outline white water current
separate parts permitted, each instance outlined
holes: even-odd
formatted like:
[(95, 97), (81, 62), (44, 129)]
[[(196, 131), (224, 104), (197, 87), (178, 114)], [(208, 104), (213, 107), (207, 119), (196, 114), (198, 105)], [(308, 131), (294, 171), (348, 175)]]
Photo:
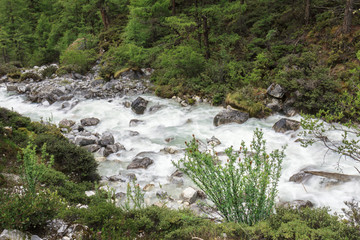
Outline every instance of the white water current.
[[(120, 174), (135, 173), (141, 187), (152, 182), (158, 189), (159, 183), (171, 195), (177, 200), (183, 188), (189, 185), (193, 185), (188, 179), (181, 188), (169, 183), (168, 177), (176, 170), (170, 161), (182, 158), (184, 153), (172, 154), (157, 153), (165, 147), (169, 147), (181, 149), (185, 147), (184, 141), (191, 139), (192, 134), (203, 141), (214, 136), (221, 141), (221, 145), (216, 147), (216, 151), (222, 151), (231, 145), (238, 149), (243, 139), (247, 144), (251, 141), (254, 129), (259, 128), (263, 129), (268, 151), (287, 145), (281, 178), (280, 177), (278, 201), (309, 200), (317, 207), (326, 206), (330, 207), (332, 211), (341, 212), (341, 208), (345, 207), (344, 201), (360, 200), (360, 183), (355, 181), (341, 184), (327, 186), (321, 183), (323, 178), (315, 177), (304, 184), (289, 182), (289, 177), (305, 168), (331, 172), (337, 172), (336, 168), (339, 156), (333, 153), (329, 153), (324, 157), (327, 149), (319, 143), (307, 148), (303, 148), (296, 141), (296, 132), (276, 133), (272, 128), (274, 123), (285, 116), (274, 115), (262, 120), (252, 118), (243, 124), (229, 124), (216, 127), (212, 123), (214, 116), (221, 111), (222, 107), (214, 107), (207, 104), (201, 104), (189, 107), (181, 107), (179, 103), (173, 100), (159, 98), (152, 95), (143, 95), (142, 97), (149, 101), (148, 107), (158, 104), (166, 106), (153, 114), (146, 111), (144, 115), (137, 115), (128, 108), (124, 107), (123, 102), (133, 100), (137, 97), (127, 97), (108, 100), (82, 100), (70, 111), (60, 110), (61, 103), (55, 103), (50, 106), (31, 103), (25, 100), (24, 96), (8, 93), (4, 87), (0, 87), (0, 106), (11, 109), (31, 118), (32, 120), (49, 119), (56, 123), (65, 118), (73, 120), (79, 123), (80, 119), (88, 117), (95, 117), (101, 120), (100, 124), (94, 127), (88, 127), (88, 131), (101, 133), (108, 131), (112, 132), (116, 141), (124, 145), (127, 150), (116, 154), (110, 155), (106, 161), (100, 163), (98, 171), (102, 176), (110, 176)], [(154, 163), (147, 169), (125, 170), (136, 154), (147, 151), (155, 152), (152, 156)], [(340, 164), (342, 172), (346, 174), (358, 174), (355, 169), (356, 163), (350, 159), (341, 159)], [(134, 127), (129, 127), (130, 119), (140, 119), (145, 123)], [(126, 182), (116, 186), (117, 191), (125, 191)], [(129, 131), (138, 131), (139, 135), (131, 136)], [(175, 138), (168, 143), (165, 138)], [(301, 116), (296, 116), (291, 119), (299, 120)], [(148, 195), (155, 195), (155, 190)]]

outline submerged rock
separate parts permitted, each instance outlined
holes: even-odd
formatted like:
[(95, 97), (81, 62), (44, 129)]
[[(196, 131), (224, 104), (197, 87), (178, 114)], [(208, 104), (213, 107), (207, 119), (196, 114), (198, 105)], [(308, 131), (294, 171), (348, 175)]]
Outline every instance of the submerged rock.
[(135, 119), (131, 119), (129, 123), (129, 127), (134, 127), (140, 125), (140, 124), (144, 124), (145, 122), (146, 121)]
[(137, 99), (133, 101), (131, 105), (131, 109), (137, 114), (143, 114), (147, 106), (148, 102), (148, 101), (141, 97), (138, 97)]
[(224, 124), (232, 123), (236, 123), (241, 124), (245, 122), (249, 119), (249, 114), (247, 113), (231, 109), (227, 109), (217, 114), (214, 119), (213, 122), (214, 125), (217, 126)]
[(143, 157), (145, 158), (135, 158), (127, 167), (127, 169), (135, 169), (142, 168), (147, 169), (149, 165), (153, 164), (154, 161), (151, 159), (147, 157)]
[(283, 118), (282, 119), (275, 123), (272, 128), (276, 131), (274, 132), (286, 133), (284, 132), (292, 130), (294, 131), (298, 130), (300, 127), (300, 123), (299, 121)]

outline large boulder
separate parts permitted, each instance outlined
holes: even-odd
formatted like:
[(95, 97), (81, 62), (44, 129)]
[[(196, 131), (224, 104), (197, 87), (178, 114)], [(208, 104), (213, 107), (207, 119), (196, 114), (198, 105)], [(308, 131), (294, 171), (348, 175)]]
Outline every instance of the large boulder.
[(133, 101), (131, 105), (131, 109), (137, 114), (143, 114), (147, 106), (148, 102), (148, 101), (141, 97), (138, 97), (137, 99)]
[(279, 84), (273, 83), (268, 87), (267, 92), (267, 94), (272, 97), (280, 99), (283, 98), (284, 94), (286, 93), (285, 89), (280, 86)]
[(86, 119), (81, 119), (80, 121), (82, 126), (94, 126), (98, 124), (99, 124), (100, 120), (97, 118), (84, 118)]
[(274, 128), (275, 132), (286, 133), (284, 132), (292, 130), (294, 131), (298, 130), (300, 127), (300, 123), (299, 121), (283, 118), (277, 122), (273, 125), (273, 130)]
[(188, 202), (190, 204), (194, 203), (196, 200), (198, 196), (198, 192), (194, 189), (191, 187), (186, 188), (183, 192), (182, 191), (180, 198), (181, 196), (181, 200), (182, 198), (184, 202)]
[(101, 148), (99, 145), (95, 144), (90, 144), (92, 145), (86, 145), (82, 147), (87, 150), (89, 152), (93, 153), (97, 151)]
[(59, 123), (59, 127), (62, 128), (69, 128), (73, 126), (74, 124), (75, 126), (75, 122), (71, 120), (65, 119), (61, 120)]
[(214, 125), (217, 126), (224, 124), (232, 123), (236, 123), (241, 124), (245, 122), (249, 119), (249, 114), (247, 113), (231, 109), (228, 109), (221, 112), (216, 115), (213, 121)]
[(147, 169), (149, 165), (153, 164), (154, 161), (151, 159), (147, 157), (143, 157), (145, 158), (135, 158), (127, 167), (127, 169), (135, 169), (142, 168)]
[(107, 131), (103, 133), (99, 142), (100, 145), (104, 147), (106, 147), (108, 145), (113, 145), (115, 142), (114, 136), (112, 135), (113, 134)]
[(107, 147), (105, 148), (103, 153), (104, 157), (106, 157), (113, 153), (115, 153), (121, 150), (125, 150), (125, 147), (119, 143), (114, 144), (105, 146)]
[(96, 137), (92, 136), (77, 136), (75, 139), (75, 144), (81, 146), (85, 146), (95, 144), (97, 143), (97, 141)]

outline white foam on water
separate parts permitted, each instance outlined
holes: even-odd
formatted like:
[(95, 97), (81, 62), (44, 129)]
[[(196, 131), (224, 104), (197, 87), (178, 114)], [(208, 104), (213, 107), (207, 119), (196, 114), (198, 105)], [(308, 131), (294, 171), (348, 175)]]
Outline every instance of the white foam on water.
[[(341, 212), (341, 208), (345, 207), (343, 202), (353, 199), (360, 200), (360, 182), (350, 182), (338, 185), (325, 186), (320, 177), (315, 177), (311, 180), (303, 184), (289, 182), (289, 177), (305, 168), (309, 168), (323, 171), (336, 172), (339, 156), (334, 153), (327, 153), (324, 158), (327, 149), (319, 143), (307, 148), (300, 147), (300, 143), (294, 142), (297, 138), (294, 132), (282, 133), (276, 133), (272, 128), (273, 124), (284, 116), (274, 115), (262, 120), (252, 118), (243, 124), (229, 124), (216, 127), (212, 123), (214, 116), (221, 111), (222, 107), (213, 107), (207, 104), (201, 104), (190, 107), (181, 107), (175, 100), (162, 99), (152, 95), (141, 96), (149, 101), (149, 107), (157, 104), (165, 106), (156, 112), (147, 111), (142, 115), (137, 115), (121, 103), (125, 101), (133, 101), (136, 97), (115, 98), (111, 101), (105, 100), (82, 100), (72, 109), (67, 111), (60, 108), (62, 104), (58, 103), (48, 106), (31, 103), (25, 100), (23, 96), (9, 94), (4, 87), (0, 88), (0, 106), (12, 109), (35, 120), (50, 119), (56, 123), (65, 118), (78, 122), (85, 117), (95, 117), (101, 120), (100, 124), (94, 127), (89, 127), (88, 131), (102, 133), (108, 130), (112, 132), (116, 141), (124, 145), (127, 151), (111, 155), (106, 162), (101, 163), (99, 167), (99, 174), (107, 176), (115, 175), (120, 173), (124, 175), (129, 172), (136, 173), (139, 185), (144, 186), (148, 183), (153, 183), (156, 187), (161, 186), (176, 197), (180, 194), (181, 190), (192, 183), (187, 179), (184, 186), (180, 189), (169, 183), (168, 177), (176, 170), (171, 161), (176, 161), (183, 157), (183, 153), (172, 155), (158, 152), (165, 147), (170, 147), (182, 150), (185, 146), (184, 142), (190, 140), (193, 134), (204, 142), (213, 136), (221, 140), (221, 145), (216, 147), (216, 151), (223, 151), (227, 147), (232, 146), (237, 150), (243, 140), (249, 145), (253, 135), (253, 131), (257, 128), (262, 129), (267, 143), (267, 151), (278, 149), (287, 144), (286, 157), (283, 162), (283, 169), (278, 188), (279, 192), (278, 197), (280, 201), (303, 200), (310, 200), (317, 206), (329, 206), (333, 211)], [(159, 153), (151, 155), (155, 162), (146, 169), (126, 170), (126, 167), (138, 153), (147, 151)], [(356, 165), (354, 161), (344, 159), (339, 163), (344, 174), (358, 174), (354, 167)], [(145, 122), (133, 127), (128, 126), (131, 119), (137, 119)], [(125, 183), (113, 186), (119, 191), (124, 191), (126, 187)], [(130, 136), (129, 131), (139, 131), (139, 136)], [(167, 138), (174, 138), (169, 143), (164, 140)], [(291, 119), (300, 120), (301, 116), (296, 116)], [(155, 193), (148, 193), (149, 196)]]

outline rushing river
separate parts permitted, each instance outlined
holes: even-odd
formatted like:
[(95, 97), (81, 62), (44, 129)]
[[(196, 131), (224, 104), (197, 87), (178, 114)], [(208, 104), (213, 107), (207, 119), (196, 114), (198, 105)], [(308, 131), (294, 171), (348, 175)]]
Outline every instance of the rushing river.
[[(214, 136), (221, 141), (221, 145), (216, 147), (216, 151), (222, 151), (231, 145), (238, 149), (243, 139), (247, 144), (251, 141), (254, 129), (259, 128), (263, 129), (268, 151), (287, 145), (286, 154), (283, 164), (282, 174), (280, 179), (278, 199), (282, 201), (303, 200), (311, 200), (317, 207), (328, 206), (334, 211), (340, 212), (344, 205), (343, 201), (349, 201), (353, 199), (360, 200), (360, 182), (351, 182), (335, 185), (328, 185), (322, 184), (322, 178), (316, 176), (304, 184), (289, 182), (289, 177), (305, 168), (324, 171), (335, 172), (339, 158), (337, 154), (329, 153), (324, 157), (327, 149), (320, 144), (316, 144), (312, 147), (302, 148), (299, 143), (295, 142), (297, 138), (295, 132), (277, 133), (272, 129), (273, 124), (284, 116), (274, 115), (265, 119), (250, 119), (244, 124), (230, 124), (217, 127), (213, 126), (213, 119), (216, 114), (221, 111), (222, 107), (214, 107), (207, 104), (200, 104), (189, 107), (181, 107), (179, 103), (173, 100), (159, 98), (152, 95), (141, 96), (150, 102), (148, 107), (159, 104), (166, 106), (156, 112), (150, 114), (147, 110), (144, 115), (137, 115), (123, 105), (123, 101), (132, 101), (136, 97), (127, 97), (108, 100), (81, 100), (75, 107), (68, 111), (60, 109), (61, 103), (55, 103), (51, 106), (29, 103), (22, 95), (15, 95), (7, 92), (5, 87), (0, 87), (0, 106), (11, 109), (29, 117), (33, 120), (50, 119), (54, 124), (65, 118), (78, 122), (85, 117), (95, 117), (101, 120), (100, 124), (94, 127), (88, 127), (89, 131), (101, 133), (108, 131), (112, 132), (116, 141), (124, 145), (127, 151), (110, 155), (106, 161), (100, 163), (98, 171), (103, 176), (109, 176), (131, 172), (136, 174), (138, 181), (142, 187), (151, 182), (157, 187), (161, 186), (171, 195), (177, 199), (182, 189), (192, 184), (188, 179), (180, 189), (169, 183), (168, 177), (176, 170), (171, 161), (180, 159), (184, 154), (162, 154), (158, 152), (165, 147), (181, 149), (185, 147), (184, 141), (191, 139), (191, 135), (195, 134), (197, 138), (204, 141)], [(126, 170), (127, 166), (137, 153), (151, 151), (154, 162), (148, 169)], [(342, 159), (340, 163), (342, 172), (346, 174), (357, 174), (354, 161)], [(130, 119), (143, 119), (144, 123), (134, 127), (129, 127)], [(114, 186), (119, 191), (124, 191), (126, 184)], [(132, 137), (129, 131), (136, 131), (140, 134)], [(150, 197), (155, 195), (155, 191), (147, 193)], [(168, 144), (165, 138), (174, 138)], [(301, 116), (296, 116), (291, 119), (299, 120)]]

